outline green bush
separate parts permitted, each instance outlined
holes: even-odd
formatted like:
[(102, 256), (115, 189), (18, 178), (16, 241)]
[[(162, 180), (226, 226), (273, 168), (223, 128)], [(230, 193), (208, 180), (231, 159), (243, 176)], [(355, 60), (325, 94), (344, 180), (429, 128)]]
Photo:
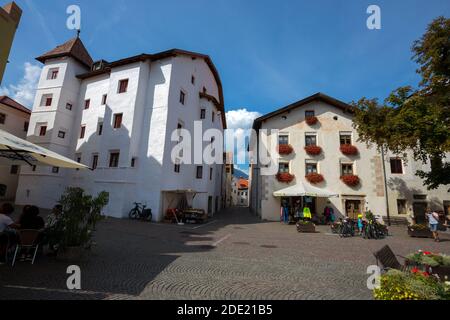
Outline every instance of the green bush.
[(442, 266), (450, 266), (450, 256), (441, 254), (437, 254), (425, 251), (418, 251), (420, 252), (413, 253), (406, 256), (407, 261), (413, 264), (421, 266), (429, 266), (433, 267)]

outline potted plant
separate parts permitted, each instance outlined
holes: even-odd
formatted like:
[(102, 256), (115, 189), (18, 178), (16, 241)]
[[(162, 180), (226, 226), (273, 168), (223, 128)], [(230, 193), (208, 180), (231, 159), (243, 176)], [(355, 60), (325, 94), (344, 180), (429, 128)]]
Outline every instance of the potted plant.
[(279, 144), (277, 150), (278, 148), (278, 153), (282, 155), (288, 155), (292, 153), (293, 151), (293, 147), (289, 144)]
[(296, 223), (297, 229), (297, 231), (303, 233), (314, 233), (316, 232), (315, 225), (313, 222), (309, 221), (300, 221)]
[(324, 176), (318, 173), (313, 172), (306, 175), (305, 178), (312, 184), (316, 184), (320, 183), (324, 181)]
[(410, 237), (427, 238), (432, 238), (432, 233), (427, 225), (423, 224), (416, 224), (412, 225), (409, 225), (408, 228), (408, 234)]
[(322, 148), (320, 146), (314, 145), (307, 145), (309, 146), (305, 146), (305, 148), (304, 148), (307, 154), (312, 155), (318, 155), (322, 152)]
[(359, 152), (358, 151), (357, 147), (349, 144), (342, 144), (340, 147), (340, 151), (345, 155), (355, 155)]
[(448, 255), (433, 253), (429, 251), (424, 251), (420, 250), (416, 252), (408, 255), (407, 255), (405, 260), (405, 264), (421, 270), (438, 276), (442, 280), (446, 280), (450, 279), (450, 256)]
[(95, 229), (96, 223), (102, 219), (101, 210), (108, 202), (108, 193), (102, 191), (96, 198), (86, 194), (82, 188), (67, 188), (58, 203), (61, 207), (61, 213), (54, 227), (55, 233), (59, 236), (56, 240), (56, 245), (58, 249), (58, 258), (66, 260), (77, 260), (81, 259), (86, 251), (91, 247), (92, 241), (92, 233)]
[(293, 181), (295, 177), (294, 175), (287, 172), (281, 172), (277, 174), (276, 177), (279, 182), (288, 183), (289, 183)]
[(347, 185), (353, 187), (359, 185), (360, 181), (359, 177), (356, 175), (343, 175), (342, 177), (341, 175), (341, 180)]
[(319, 119), (315, 116), (310, 116), (306, 117), (306, 123), (310, 126), (317, 124), (318, 120)]

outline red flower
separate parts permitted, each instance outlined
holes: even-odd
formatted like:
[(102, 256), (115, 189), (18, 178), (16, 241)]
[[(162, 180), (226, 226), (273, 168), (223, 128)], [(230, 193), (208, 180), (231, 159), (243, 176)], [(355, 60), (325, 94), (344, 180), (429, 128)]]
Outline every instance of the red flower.
[(358, 149), (354, 146), (349, 144), (344, 144), (340, 146), (340, 150), (343, 154), (348, 155), (356, 155), (358, 153)]
[(324, 181), (324, 176), (318, 173), (310, 173), (305, 176), (305, 178), (312, 184), (316, 184)]
[(308, 116), (310, 117), (306, 117), (306, 123), (311, 126), (316, 124), (318, 122), (318, 118), (314, 116)]
[(426, 255), (431, 255), (432, 253), (428, 251), (424, 251), (423, 254)]
[(310, 155), (318, 155), (322, 152), (322, 148), (319, 146), (313, 145), (309, 145), (304, 147), (305, 151)]
[(422, 275), (426, 277), (429, 277), (431, 275), (427, 272), (423, 272)]
[(284, 155), (288, 155), (292, 153), (293, 151), (293, 147), (291, 145), (287, 144), (280, 144), (278, 147), (278, 153)]
[(357, 186), (360, 182), (359, 177), (355, 175), (343, 175), (342, 177), (341, 175), (341, 180), (346, 184), (349, 186)]
[(411, 272), (414, 273), (418, 273), (419, 271), (420, 270), (416, 267), (415, 267), (411, 269)]
[(276, 177), (279, 182), (288, 183), (292, 182), (294, 180), (295, 176), (289, 173), (278, 173), (276, 176)]

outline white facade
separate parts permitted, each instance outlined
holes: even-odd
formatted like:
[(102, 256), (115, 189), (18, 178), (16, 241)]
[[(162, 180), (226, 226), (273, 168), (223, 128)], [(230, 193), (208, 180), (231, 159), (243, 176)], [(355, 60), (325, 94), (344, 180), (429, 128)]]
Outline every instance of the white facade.
[[(5, 103), (0, 102), (0, 129), (8, 132), (20, 138), (25, 139), (26, 137), (29, 120), (31, 112), (24, 107), (16, 108), (9, 105), (8, 101), (12, 101), (6, 97), (1, 97), (5, 99)], [(0, 165), (0, 201), (14, 201), (18, 183), (20, 170), (20, 166), (14, 165)], [(17, 104), (14, 100), (13, 103)]]
[[(279, 182), (274, 175), (260, 175), (261, 167), (257, 165), (252, 165), (251, 173), (250, 202), (251, 209), (263, 219), (276, 221), (280, 219), (280, 198), (274, 197), (272, 193), (293, 185), (300, 181), (309, 184), (305, 177), (307, 164), (316, 164), (318, 173), (323, 175), (324, 181), (313, 186), (329, 191), (340, 196), (327, 198), (314, 198), (314, 213), (322, 214), (326, 206), (332, 207), (337, 216), (355, 215), (355, 211), (362, 212), (369, 209), (376, 214), (387, 215), (387, 205), (384, 179), (383, 156), (375, 147), (368, 147), (363, 143), (358, 142), (358, 135), (352, 124), (352, 113), (329, 102), (335, 100), (329, 97), (322, 99), (323, 94), (318, 94), (319, 98), (308, 98), (289, 108), (281, 109), (263, 118), (260, 124), (260, 129), (279, 129), (279, 135), (288, 136), (288, 140), (294, 151), (286, 156), (280, 155), (279, 162), (288, 164), (289, 173), (295, 175), (295, 179), (290, 183)], [(399, 216), (397, 208), (397, 199), (407, 199), (407, 206), (412, 208), (413, 202), (413, 194), (426, 194), (429, 201), (433, 201), (442, 210), (444, 202), (450, 200), (450, 195), (447, 191), (449, 187), (444, 187), (434, 191), (426, 191), (418, 177), (413, 175), (418, 164), (411, 160), (402, 175), (390, 174), (390, 155), (386, 155), (385, 160), (390, 216)], [(345, 164), (352, 164), (353, 174), (358, 176), (360, 181), (358, 186), (350, 187), (341, 180), (342, 171)], [(351, 136), (351, 144), (357, 147), (359, 153), (350, 156), (344, 155), (340, 150), (340, 139), (341, 135)], [(316, 137), (317, 145), (322, 148), (322, 153), (315, 156), (308, 155), (304, 149), (307, 135)], [(309, 126), (305, 120), (305, 111), (314, 111), (319, 123)], [(402, 191), (394, 192), (395, 187), (391, 184), (394, 180)], [(339, 106), (344, 104), (339, 102)]]
[[(168, 206), (175, 206), (180, 195), (173, 191), (190, 189), (200, 192), (194, 198), (192, 206), (213, 213), (220, 208), (222, 165), (203, 165), (203, 178), (196, 179), (197, 165), (181, 164), (177, 173), (171, 158), (171, 151), (176, 142), (171, 142), (171, 135), (179, 124), (193, 134), (194, 121), (202, 121), (203, 130), (214, 128), (223, 131), (225, 125), (222, 121), (220, 106), (211, 99), (200, 98), (199, 93), (206, 89), (207, 94), (219, 101), (222, 97), (220, 83), (204, 57), (183, 52), (154, 59), (144, 56), (124, 62), (111, 63), (105, 72), (91, 72), (88, 76), (76, 77), (91, 71), (70, 56), (45, 61), (37, 91), (27, 139), (71, 158), (78, 159), (91, 168), (97, 158), (96, 168), (92, 171), (77, 171), (60, 169), (56, 174), (52, 168), (43, 167), (25, 171), (21, 175), (16, 201), (21, 204), (35, 204), (45, 208), (53, 207), (66, 186), (79, 186), (94, 195), (102, 191), (108, 191), (110, 200), (104, 214), (116, 217), (126, 217), (134, 202), (145, 203), (153, 212), (154, 220), (161, 220)], [(41, 102), (49, 94), (53, 94), (51, 107), (43, 107)], [(57, 79), (49, 80), (47, 74), (55, 68), (59, 68)], [(119, 93), (120, 80), (128, 80), (126, 92)], [(111, 158), (113, 153), (119, 153), (118, 165), (111, 167)], [(47, 135), (39, 137), (41, 124), (47, 124)], [(113, 128), (118, 114), (122, 116), (120, 128)], [(201, 108), (206, 110), (206, 119), (200, 120)], [(184, 106), (180, 101), (181, 90), (185, 96)], [(81, 137), (81, 127), (85, 127), (84, 137)], [(86, 100), (90, 100), (89, 108), (85, 108)], [(72, 105), (71, 111), (66, 108), (68, 103)], [(101, 102), (106, 94), (106, 104)], [(61, 132), (66, 132), (62, 139)]]
[[(232, 205), (235, 206), (243, 206), (247, 207), (249, 204), (249, 195), (248, 184), (248, 180), (241, 178), (237, 177), (233, 177), (231, 185), (232, 187)], [(245, 185), (244, 187), (243, 180), (247, 183)]]

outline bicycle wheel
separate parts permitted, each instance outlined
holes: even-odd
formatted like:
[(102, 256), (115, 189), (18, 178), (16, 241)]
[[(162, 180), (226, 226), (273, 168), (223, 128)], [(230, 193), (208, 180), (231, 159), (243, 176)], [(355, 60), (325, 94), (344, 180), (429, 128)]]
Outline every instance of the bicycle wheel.
[(130, 210), (129, 214), (129, 218), (132, 219), (137, 219), (139, 216), (139, 210), (136, 208), (132, 208), (134, 209)]

